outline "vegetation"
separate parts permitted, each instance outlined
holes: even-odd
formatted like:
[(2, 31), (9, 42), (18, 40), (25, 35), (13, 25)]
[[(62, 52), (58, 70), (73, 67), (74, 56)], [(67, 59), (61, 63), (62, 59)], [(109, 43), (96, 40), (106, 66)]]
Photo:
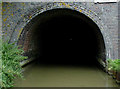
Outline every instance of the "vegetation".
[(106, 60), (108, 61), (108, 70), (111, 70), (120, 71), (120, 59), (115, 59), (113, 60), (111, 59)]
[(120, 59), (116, 59), (115, 64), (115, 70), (119, 71), (120, 73)]
[(22, 75), (22, 71), (21, 73), (22, 67), (20, 66), (20, 62), (25, 59), (26, 59), (28, 58), (22, 55), (24, 52), (21, 48), (18, 47), (20, 46), (15, 45), (15, 41), (14, 43), (8, 43), (8, 41), (4, 42), (1, 41), (2, 43), (0, 51), (2, 53), (2, 57), (0, 57), (1, 58), (0, 60), (2, 60), (2, 69), (0, 74), (2, 77), (2, 81), (0, 85), (3, 89), (4, 88), (13, 87), (14, 82), (13, 80), (17, 77), (22, 77), (20, 78), (24, 77)]

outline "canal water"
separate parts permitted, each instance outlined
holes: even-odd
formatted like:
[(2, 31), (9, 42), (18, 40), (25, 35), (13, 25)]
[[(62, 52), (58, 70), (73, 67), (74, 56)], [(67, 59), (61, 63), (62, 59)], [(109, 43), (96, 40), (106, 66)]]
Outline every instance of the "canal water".
[(117, 87), (120, 85), (116, 84), (116, 83), (114, 79), (106, 73), (96, 66), (88, 65), (81, 65), (63, 64), (56, 64), (52, 63), (48, 64), (43, 64), (45, 63), (40, 64), (39, 62), (36, 62), (24, 67), (23, 71), (24, 77), (23, 81), (22, 79), (16, 79), (15, 82), (15, 87)]

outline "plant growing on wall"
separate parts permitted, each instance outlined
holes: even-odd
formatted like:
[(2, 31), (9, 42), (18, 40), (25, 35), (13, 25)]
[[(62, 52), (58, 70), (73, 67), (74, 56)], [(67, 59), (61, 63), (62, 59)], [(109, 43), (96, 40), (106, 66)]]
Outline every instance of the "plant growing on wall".
[(117, 73), (116, 82), (119, 83), (120, 83), (120, 59), (116, 59), (116, 69)]
[(114, 69), (114, 60), (110, 59), (108, 59), (107, 61), (108, 65), (107, 63), (108, 67), (108, 69), (109, 71)]
[(113, 78), (117, 78), (117, 79), (120, 83), (120, 59), (113, 59), (115, 60), (110, 59), (106, 62), (108, 62), (108, 73), (113, 75)]
[(0, 50), (2, 52), (2, 56), (0, 60), (2, 60), (2, 70), (0, 74), (2, 75), (2, 81), (0, 86), (4, 88), (13, 87), (14, 82), (13, 80), (17, 77), (22, 77), (20, 78), (24, 77), (22, 75), (22, 71), (21, 73), (22, 67), (20, 66), (20, 62), (25, 59), (26, 59), (28, 58), (22, 55), (24, 52), (21, 48), (18, 47), (20, 46), (16, 46), (15, 43), (8, 43), (8, 41), (4, 42), (2, 42), (2, 48)]
[(115, 70), (119, 71), (120, 73), (120, 59), (116, 59), (115, 62)]
[(120, 59), (115, 59), (113, 60), (111, 59), (106, 60), (108, 61), (108, 70), (113, 70), (120, 71)]

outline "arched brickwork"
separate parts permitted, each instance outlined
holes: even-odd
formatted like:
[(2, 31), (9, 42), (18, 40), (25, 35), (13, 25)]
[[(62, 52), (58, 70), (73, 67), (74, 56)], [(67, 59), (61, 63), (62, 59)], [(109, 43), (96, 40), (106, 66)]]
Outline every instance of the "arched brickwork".
[[(53, 8), (49, 9), (47, 7), (46, 10), (41, 10), (41, 11), (39, 11), (39, 13), (37, 13), (35, 15), (32, 16), (32, 15), (30, 16), (31, 17), (31, 19), (34, 18), (36, 16), (48, 10), (56, 9), (56, 8), (68, 8), (73, 10), (79, 11), (80, 13), (83, 13), (85, 15), (88, 16), (89, 18), (92, 19), (97, 25), (99, 24), (99, 28), (104, 39), (103, 39), (105, 43), (106, 44), (108, 45), (108, 47), (112, 47), (111, 43), (110, 43), (111, 42), (109, 36), (106, 35), (104, 29), (101, 24), (99, 24), (99, 21), (101, 21), (101, 19), (99, 17), (97, 17), (97, 15), (95, 13), (90, 10), (89, 10), (89, 13), (86, 11), (86, 9), (84, 9), (81, 7), (80, 9), (76, 7), (73, 6), (73, 7), (70, 7), (70, 6), (64, 3), (62, 3), (62, 5), (60, 5), (60, 7), (57, 7), (55, 8), (55, 6), (53, 6)], [(104, 58), (103, 56), (106, 56), (106, 53), (108, 54), (107, 52), (106, 53), (104, 52), (102, 54), (99, 54), (102, 55), (101, 59), (103, 57)], [(95, 16), (96, 16), (96, 19), (93, 18), (91, 15), (91, 13)], [(110, 57), (111, 54), (109, 53), (109, 56), (108, 57)], [(29, 43), (27, 42), (26, 46)], [(107, 36), (107, 39), (106, 39), (106, 36)], [(25, 49), (28, 47), (25, 47)], [(106, 40), (108, 41), (106, 42)], [(29, 36), (29, 35), (26, 35)], [(25, 43), (26, 43), (26, 40)], [(60, 3), (61, 4), (61, 3)], [(63, 5), (63, 6), (62, 5)], [(44, 8), (43, 9), (44, 9)], [(81, 8), (82, 8), (82, 9)], [(30, 20), (29, 20), (30, 21)], [(21, 31), (20, 31), (21, 32)], [(29, 37), (28, 37), (29, 38)], [(110, 51), (109, 51), (110, 52)]]
[[(31, 23), (31, 21), (33, 18), (46, 11), (58, 8), (66, 8), (78, 11), (88, 17), (96, 23), (99, 28), (104, 40), (105, 44), (106, 52), (102, 54), (105, 55), (106, 55), (106, 59), (112, 58), (114, 59), (113, 55), (114, 53), (113, 48), (114, 50), (113, 44), (112, 40), (111, 42), (112, 39), (110, 35), (110, 33), (102, 18), (91, 9), (90, 8), (86, 8), (85, 6), (81, 4), (71, 3), (65, 3), (67, 2), (60, 3), (56, 2), (58, 3), (48, 3), (44, 5), (38, 6), (36, 6), (33, 10), (32, 8), (29, 12), (28, 10), (25, 16), (24, 14), (24, 18), (23, 16), (20, 21), (19, 20), (17, 25), (12, 32), (10, 36), (11, 38), (11, 42), (19, 39), (22, 34), (21, 34), (23, 31), (25, 26), (29, 23)], [(3, 21), (5, 21), (4, 19)]]

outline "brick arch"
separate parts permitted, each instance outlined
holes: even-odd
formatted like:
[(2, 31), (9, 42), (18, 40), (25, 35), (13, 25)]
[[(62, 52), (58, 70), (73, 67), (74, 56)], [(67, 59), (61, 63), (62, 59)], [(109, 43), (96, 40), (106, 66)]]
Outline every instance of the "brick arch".
[(78, 6), (73, 3), (72, 4), (66, 3), (53, 3), (51, 4), (52, 3), (45, 5), (41, 7), (37, 7), (37, 8), (30, 12), (32, 14), (26, 15), (26, 18), (22, 18), (26, 20), (26, 23), (25, 23), (18, 27), (21, 27), (18, 33), (13, 33), (13, 35), (17, 35), (18, 38), (15, 39), (18, 40), (22, 34), (24, 28), (33, 18), (42, 13), (46, 11), (58, 8), (67, 8), (78, 11), (88, 17), (96, 23), (100, 30), (100, 32), (101, 32), (105, 43), (106, 51), (106, 52), (102, 54), (106, 54), (106, 59), (111, 58), (112, 58), (113, 52), (113, 47), (111, 39), (109, 35), (109, 33), (107, 29), (107, 26), (103, 26), (104, 24), (102, 21), (102, 20), (96, 13), (91, 10), (84, 8), (84, 6)]

